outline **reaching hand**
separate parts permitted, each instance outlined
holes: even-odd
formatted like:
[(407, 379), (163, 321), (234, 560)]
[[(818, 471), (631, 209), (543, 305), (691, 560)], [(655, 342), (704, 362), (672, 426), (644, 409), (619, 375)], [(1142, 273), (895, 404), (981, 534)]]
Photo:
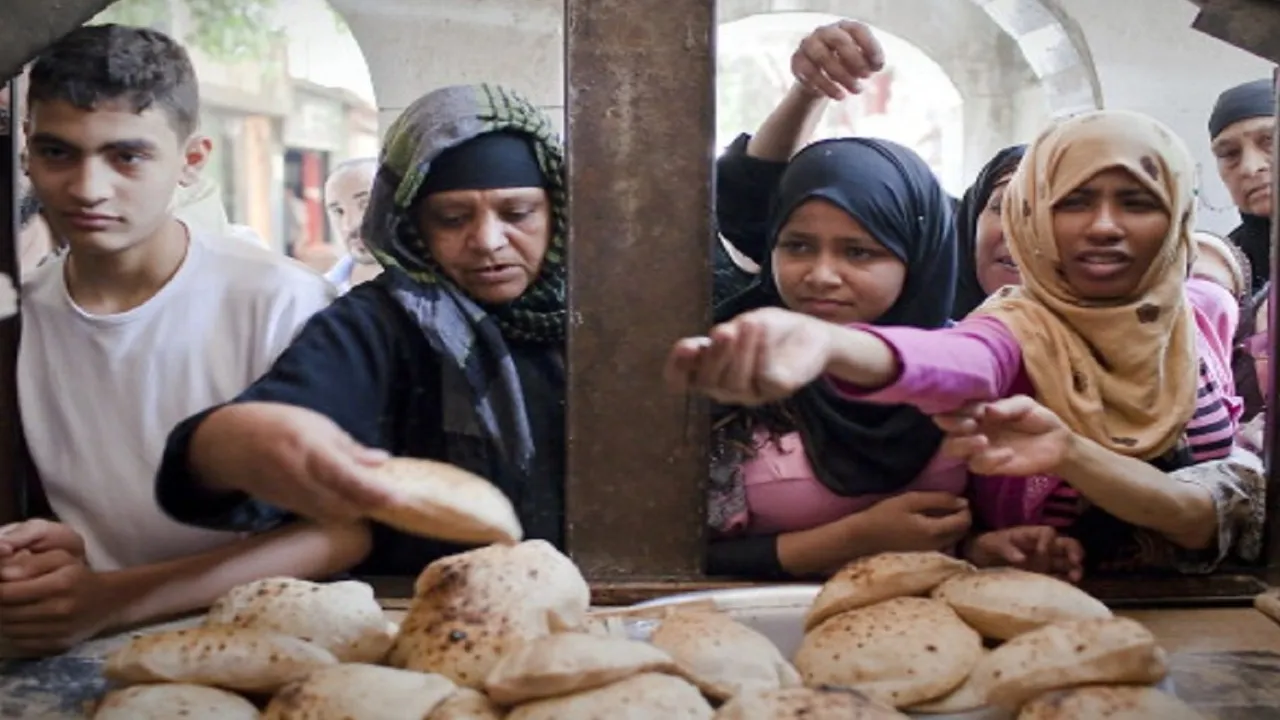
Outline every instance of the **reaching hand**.
[(238, 490), (285, 509), (320, 521), (349, 522), (392, 500), (385, 491), (369, 482), (364, 470), (380, 465), (388, 457), (384, 452), (362, 446), (326, 416), (304, 408), (274, 403), (246, 403), (227, 406), (212, 413), (197, 429), (191, 443), (190, 463), (210, 488)]
[(708, 337), (682, 338), (671, 350), (664, 372), (667, 383), (673, 390), (702, 393), (721, 403), (749, 406), (761, 405), (787, 398), (825, 373), (830, 353), (832, 324), (801, 314), (774, 308), (768, 308), (744, 314), (712, 329)]
[(1054, 528), (1046, 526), (1019, 526), (990, 532), (980, 535), (970, 543), (966, 558), (978, 567), (1010, 566), (1054, 576), (1072, 583), (1080, 582), (1083, 572), (1084, 549), (1077, 539), (1058, 534)]
[(965, 459), (971, 472), (983, 475), (1029, 476), (1039, 474), (1053, 474), (1070, 452), (1076, 436), (1053, 412), (1029, 397), (1017, 396), (1011, 398), (968, 406), (954, 413), (934, 416), (935, 423), (947, 434), (942, 449), (948, 456)]
[(884, 51), (867, 24), (851, 20), (842, 21), (820, 27), (802, 41), (792, 57), (791, 64), (793, 75), (811, 95), (828, 97), (835, 100), (842, 100), (849, 94), (859, 94), (862, 90), (862, 81), (884, 67)]

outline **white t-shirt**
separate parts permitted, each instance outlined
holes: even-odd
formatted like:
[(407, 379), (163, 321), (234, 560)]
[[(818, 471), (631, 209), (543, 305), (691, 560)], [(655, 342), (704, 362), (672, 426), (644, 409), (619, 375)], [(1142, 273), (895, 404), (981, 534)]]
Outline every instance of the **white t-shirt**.
[(182, 265), (163, 289), (141, 306), (115, 315), (90, 315), (73, 303), (65, 285), (65, 253), (46, 262), (22, 283), (22, 332), (18, 364), (19, 405), (27, 442), (54, 513), (84, 537), (90, 567), (102, 571), (153, 563), (215, 549), (240, 536), (178, 524), (162, 512), (155, 499), (154, 479), (169, 433), (176, 424), (199, 411), (230, 400), (267, 371), (279, 354), (288, 346), (307, 319), (331, 302), (335, 291), (322, 277), (299, 263), (242, 241), (194, 234)]

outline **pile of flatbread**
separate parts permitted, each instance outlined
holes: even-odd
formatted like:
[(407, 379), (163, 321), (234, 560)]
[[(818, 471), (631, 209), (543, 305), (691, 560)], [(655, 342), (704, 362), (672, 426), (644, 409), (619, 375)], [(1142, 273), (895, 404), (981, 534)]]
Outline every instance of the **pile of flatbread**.
[(1173, 697), (1153, 687), (1167, 675), (1166, 658), (1150, 631), (1134, 620), (1114, 617), (1105, 605), (1074, 586), (1048, 576), (1009, 568), (980, 570), (941, 553), (889, 553), (856, 560), (834, 575), (821, 589), (805, 619), (805, 636), (793, 659), (806, 687), (849, 687), (884, 705), (920, 715), (960, 713), (994, 707), (1030, 719), (1091, 717), (1120, 718), (1196, 718), (1200, 715)]
[(887, 554), (859, 560), (839, 572), (823, 587), (805, 618), (805, 638), (791, 663), (766, 636), (704, 603), (653, 611), (656, 624), (648, 641), (632, 639), (616, 614), (589, 611), (589, 588), (577, 567), (549, 543), (538, 540), (491, 545), (435, 561), (417, 577), (414, 599), (400, 626), (388, 622), (369, 586), (358, 582), (317, 583), (276, 577), (237, 587), (214, 604), (199, 627), (138, 636), (109, 657), (104, 673), (117, 687), (98, 704), (98, 720), (181, 718), (187, 720), (259, 718), (278, 720), (653, 720), (879, 720), (1000, 706), (1030, 720), (1070, 717), (1191, 719), (1197, 715), (1171, 696), (1152, 687), (1166, 675), (1165, 658), (1149, 631), (1134, 621), (1112, 617), (1105, 606), (1069, 584), (1015, 570), (982, 571), (938, 553)]

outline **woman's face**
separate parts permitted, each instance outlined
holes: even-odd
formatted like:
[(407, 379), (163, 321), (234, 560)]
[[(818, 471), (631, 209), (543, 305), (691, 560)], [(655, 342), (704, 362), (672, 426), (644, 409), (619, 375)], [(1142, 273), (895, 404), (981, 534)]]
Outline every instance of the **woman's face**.
[(1004, 194), (1012, 174), (1012, 171), (998, 180), (983, 210), (979, 213), (976, 229), (975, 252), (975, 265), (977, 277), (982, 290), (989, 296), (1005, 285), (1018, 285), (1021, 281), (1020, 273), (1008, 249), (1002, 229), (1001, 210)]
[(1147, 270), (1159, 253), (1170, 228), (1171, 219), (1161, 200), (1125, 169), (1114, 168), (1100, 172), (1065, 196), (1053, 207), (1053, 228), (1063, 276), (1079, 299), (1090, 301), (1121, 301), (1132, 297)]
[(513, 302), (528, 289), (539, 273), (550, 242), (553, 224), (548, 194), (541, 188), (507, 188), (488, 190), (464, 190), (435, 193), (424, 197), (415, 210), (419, 231), (426, 240), (429, 252), (449, 279), (468, 295), (483, 304), (495, 305)]
[(850, 215), (825, 200), (813, 199), (800, 204), (781, 229), (772, 257), (775, 282), (784, 304), (790, 309), (836, 323), (874, 322), (893, 306), (901, 293), (906, 275), (906, 265), (876, 240)]

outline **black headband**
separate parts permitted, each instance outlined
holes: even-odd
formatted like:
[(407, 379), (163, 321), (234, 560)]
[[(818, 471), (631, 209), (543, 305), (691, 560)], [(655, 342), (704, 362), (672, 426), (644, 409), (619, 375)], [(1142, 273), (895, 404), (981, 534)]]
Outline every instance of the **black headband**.
[(476, 137), (441, 153), (432, 161), (421, 190), (421, 195), (460, 190), (481, 190), (526, 187), (544, 187), (547, 183), (539, 164), (532, 144), (526, 136), (513, 132), (491, 132)]
[(1224, 129), (1237, 122), (1258, 117), (1272, 117), (1276, 110), (1276, 99), (1273, 81), (1269, 79), (1262, 79), (1242, 84), (1229, 89), (1222, 93), (1217, 100), (1209, 119), (1208, 126), (1211, 140), (1216, 138)]

